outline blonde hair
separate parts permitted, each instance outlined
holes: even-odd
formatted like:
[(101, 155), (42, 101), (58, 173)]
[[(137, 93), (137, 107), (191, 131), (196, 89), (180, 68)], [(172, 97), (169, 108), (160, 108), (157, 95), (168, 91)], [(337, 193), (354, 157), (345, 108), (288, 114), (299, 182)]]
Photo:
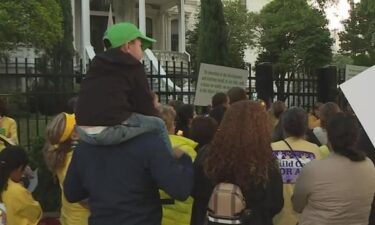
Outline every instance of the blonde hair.
[(67, 118), (72, 118), (67, 116), (69, 114), (60, 113), (54, 117), (48, 124), (46, 128), (46, 141), (43, 149), (43, 153), (46, 164), (48, 169), (54, 174), (56, 174), (56, 171), (61, 168), (64, 164), (66, 158), (66, 154), (71, 150), (72, 141), (70, 137), (71, 131), (68, 138), (62, 138), (67, 134), (67, 129), (71, 129), (72, 125), (71, 123), (75, 123), (75, 121), (70, 120), (69, 122), (70, 124), (67, 123)]
[(168, 105), (161, 105), (157, 107), (157, 108), (159, 112), (161, 117), (165, 123), (168, 131), (172, 129), (174, 125), (176, 116), (176, 112), (173, 107), (172, 107)]

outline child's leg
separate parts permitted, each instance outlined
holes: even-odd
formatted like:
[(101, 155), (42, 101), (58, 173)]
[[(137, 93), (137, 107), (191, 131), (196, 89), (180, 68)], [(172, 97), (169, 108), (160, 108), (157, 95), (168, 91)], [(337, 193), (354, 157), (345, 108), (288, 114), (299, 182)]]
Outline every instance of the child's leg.
[(140, 114), (136, 113), (132, 113), (132, 115), (125, 121), (122, 124), (113, 126), (107, 127), (100, 132), (91, 135), (77, 125), (77, 131), (79, 134), (81, 140), (94, 145), (115, 145), (121, 143), (144, 133), (151, 132), (157, 132), (166, 144), (171, 154), (173, 153), (167, 130), (164, 123), (161, 119), (157, 117), (147, 116)]
[(124, 123), (125, 126), (129, 129), (128, 132), (129, 136), (131, 136), (129, 139), (131, 138), (147, 132), (156, 132), (166, 145), (170, 153), (173, 155), (173, 152), (172, 145), (169, 138), (168, 132), (165, 125), (164, 121), (158, 117), (150, 116), (146, 116), (142, 114), (136, 113), (132, 113), (132, 114)]
[(111, 140), (107, 140), (108, 138), (108, 133), (104, 131), (110, 127), (85, 127), (85, 128), (78, 126), (76, 126), (76, 131), (79, 135), (80, 140), (88, 143), (94, 145), (111, 145)]

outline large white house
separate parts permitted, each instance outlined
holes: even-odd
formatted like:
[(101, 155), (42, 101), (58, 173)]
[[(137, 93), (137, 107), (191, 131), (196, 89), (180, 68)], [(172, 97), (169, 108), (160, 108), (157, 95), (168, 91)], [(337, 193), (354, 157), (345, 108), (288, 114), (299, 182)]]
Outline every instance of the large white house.
[[(127, 21), (137, 24), (146, 35), (154, 38), (158, 41), (153, 46), (152, 51), (158, 59), (169, 60), (173, 57), (175, 59), (188, 59), (188, 55), (185, 48), (186, 44), (186, 30), (190, 30), (194, 27), (196, 15), (200, 2), (199, 0), (71, 0), (73, 13), (74, 33), (74, 47), (81, 57), (86, 58), (92, 49), (97, 53), (103, 51), (102, 36), (107, 27), (108, 19), (110, 12), (110, 7), (113, 12), (113, 20), (115, 23)], [(243, 0), (248, 10), (257, 12), (266, 4), (272, 0)], [(246, 62), (255, 60), (255, 53), (248, 53)]]
[(191, 29), (194, 24), (195, 13), (199, 4), (198, 0), (71, 0), (73, 16), (73, 23), (74, 45), (75, 49), (84, 60), (94, 52), (98, 53), (104, 50), (102, 39), (104, 33), (107, 28), (109, 15), (112, 14), (114, 23), (123, 22), (131, 22), (139, 26), (140, 30), (148, 36), (152, 37), (158, 41), (152, 47), (152, 51), (158, 59), (170, 60), (170, 57), (188, 60), (188, 55), (185, 48), (186, 30)]

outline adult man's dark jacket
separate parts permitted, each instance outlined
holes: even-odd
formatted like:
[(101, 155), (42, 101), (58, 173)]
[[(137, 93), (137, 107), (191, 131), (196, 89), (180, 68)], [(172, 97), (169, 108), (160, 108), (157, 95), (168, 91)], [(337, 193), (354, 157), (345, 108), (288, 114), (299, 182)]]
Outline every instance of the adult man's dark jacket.
[(94, 146), (81, 141), (75, 150), (64, 183), (64, 192), (67, 200), (71, 202), (78, 202), (88, 198), (91, 214), (89, 220), (89, 225), (160, 225), (162, 215), (159, 189), (163, 190), (173, 198), (180, 200), (184, 200), (190, 195), (193, 184), (193, 171), (191, 159), (185, 154), (177, 160), (173, 158), (157, 135), (153, 133), (147, 133), (115, 146)]
[(121, 51), (120, 48), (110, 49), (103, 53), (96, 55), (91, 64), (86, 78), (82, 82), (76, 109), (76, 119), (78, 125), (87, 126), (111, 126), (119, 124), (126, 120), (130, 116), (131, 112), (135, 112), (146, 115), (154, 116), (158, 115), (157, 111), (154, 106), (149, 86), (142, 63), (129, 54)]

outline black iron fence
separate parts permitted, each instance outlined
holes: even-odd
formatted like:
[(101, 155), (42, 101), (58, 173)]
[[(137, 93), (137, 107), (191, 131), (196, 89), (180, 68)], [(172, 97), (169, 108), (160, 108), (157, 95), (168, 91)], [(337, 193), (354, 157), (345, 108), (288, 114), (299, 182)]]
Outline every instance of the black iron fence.
[(274, 69), (272, 64), (264, 64), (254, 70), (257, 72), (249, 78), (250, 84), (250, 93), (255, 97), (261, 98), (269, 103), (273, 102), (277, 100), (284, 101), (288, 107), (293, 106), (298, 106), (302, 107), (308, 111), (312, 108), (315, 103), (319, 101), (323, 102), (330, 101), (338, 102), (337, 103), (344, 108), (347, 103), (345, 98), (337, 86), (345, 81), (345, 68), (338, 68), (331, 66), (326, 67), (315, 70), (303, 70), (303, 69), (292, 71), (278, 71)]
[[(70, 99), (77, 95), (81, 82), (85, 75), (83, 68), (82, 62), (69, 62), (64, 64), (55, 62), (47, 62), (40, 59), (31, 60), (25, 59), (15, 59), (2, 62), (0, 62), (0, 98), (6, 102), (10, 115), (17, 121), (19, 141), (23, 147), (30, 148), (35, 137), (44, 136), (44, 132), (46, 125), (53, 115), (63, 111), (68, 112), (73, 112), (68, 103)], [(161, 103), (166, 103), (170, 100), (180, 100), (186, 103), (194, 103), (195, 87), (190, 64), (185, 63), (167, 62), (159, 62), (155, 65), (150, 62), (144, 62), (151, 89), (158, 95)]]
[[(82, 63), (73, 61), (62, 63), (48, 61), (41, 59), (30, 60), (26, 59), (16, 59), (0, 62), (0, 98), (6, 101), (11, 116), (17, 120), (19, 140), (22, 145), (28, 148), (32, 145), (33, 137), (44, 136), (45, 126), (53, 115), (63, 111), (72, 112), (68, 104), (69, 99), (77, 95), (81, 82), (85, 75)], [(169, 61), (153, 63), (148, 61), (143, 63), (148, 75), (150, 87), (159, 96), (160, 102), (165, 104), (170, 100), (180, 100), (186, 103), (194, 103), (196, 75), (190, 63)], [(281, 100), (286, 102), (287, 106), (300, 106), (309, 110), (318, 99), (318, 74), (314, 71), (293, 71), (280, 74), (274, 72), (268, 73), (271, 84), (272, 93), (268, 93), (270, 101)], [(251, 99), (258, 99), (264, 90), (262, 80), (264, 74), (253, 73), (248, 64), (249, 73), (247, 90)], [(338, 95), (337, 100), (342, 106), (347, 103), (337, 89), (337, 85), (345, 81), (345, 70), (339, 69), (336, 73), (335, 84)]]

